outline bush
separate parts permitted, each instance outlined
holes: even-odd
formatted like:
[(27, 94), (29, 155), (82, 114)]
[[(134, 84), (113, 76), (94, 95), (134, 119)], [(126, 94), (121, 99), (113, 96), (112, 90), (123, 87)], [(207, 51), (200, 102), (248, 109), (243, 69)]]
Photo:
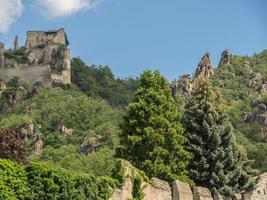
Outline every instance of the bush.
[(3, 129), (0, 129), (0, 158), (8, 159), (12, 160), (16, 162), (22, 163), (26, 163), (27, 161), (27, 157), (29, 154), (26, 148), (26, 147), (23, 146), (23, 142), (20, 138), (19, 135), (12, 131), (7, 130)]
[(27, 177), (23, 167), (13, 162), (8, 160), (0, 159), (0, 199), (3, 200), (23, 200), (27, 199), (28, 196), (29, 198), (29, 190), (27, 181)]

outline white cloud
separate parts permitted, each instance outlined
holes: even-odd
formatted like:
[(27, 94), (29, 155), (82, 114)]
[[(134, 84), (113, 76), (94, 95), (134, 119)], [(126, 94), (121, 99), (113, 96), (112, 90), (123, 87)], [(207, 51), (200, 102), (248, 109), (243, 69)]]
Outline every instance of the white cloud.
[(75, 13), (79, 11), (92, 9), (93, 8), (97, 6), (100, 2), (102, 0), (38, 0), (38, 6), (39, 6), (42, 13), (48, 18), (64, 17)]
[(23, 7), (22, 0), (0, 0), (0, 33), (7, 33), (13, 23), (20, 17), (23, 11)]

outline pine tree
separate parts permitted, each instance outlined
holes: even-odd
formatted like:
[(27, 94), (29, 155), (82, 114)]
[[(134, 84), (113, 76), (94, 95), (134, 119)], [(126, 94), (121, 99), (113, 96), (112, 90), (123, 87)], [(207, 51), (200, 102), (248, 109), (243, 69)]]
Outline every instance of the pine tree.
[(187, 167), (191, 155), (185, 150), (184, 145), (186, 141), (183, 133), (183, 129), (180, 120), (180, 114), (171, 95), (171, 90), (167, 81), (158, 71), (154, 72), (146, 71), (140, 76), (140, 87), (135, 93), (133, 102), (128, 105), (127, 113), (122, 124), (120, 133), (121, 145), (117, 150), (117, 155), (122, 158), (128, 160), (137, 167), (145, 171), (149, 177), (154, 176), (165, 180), (169, 180), (180, 179), (180, 180), (190, 182), (187, 175)]
[(214, 193), (219, 193), (227, 195), (246, 189), (252, 186), (254, 182), (252, 176), (255, 172), (251, 169), (250, 164), (245, 155), (241, 154), (235, 142), (232, 125), (229, 121), (225, 111), (225, 106), (220, 94), (212, 89), (210, 82), (208, 79), (201, 77), (196, 82), (189, 101), (186, 106), (183, 121), (186, 130), (188, 135), (188, 150), (193, 154), (193, 158), (190, 163), (189, 168), (190, 176), (197, 185), (208, 187)]

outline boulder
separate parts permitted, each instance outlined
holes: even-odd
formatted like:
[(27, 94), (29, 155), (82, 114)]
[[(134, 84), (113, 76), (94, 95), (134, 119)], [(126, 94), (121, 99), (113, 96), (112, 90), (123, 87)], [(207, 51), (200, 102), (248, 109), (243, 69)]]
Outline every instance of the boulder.
[(151, 184), (150, 184), (143, 190), (144, 194), (144, 196), (143, 200), (172, 200), (172, 194), (171, 189), (169, 185), (166, 181), (162, 181), (162, 180), (156, 178), (152, 178), (151, 180)]
[(194, 187), (193, 193), (194, 199), (195, 200), (213, 200), (211, 193), (208, 188), (202, 187)]
[(193, 200), (193, 194), (191, 189), (189, 185), (190, 184), (188, 184), (177, 180), (173, 182), (173, 196), (172, 200)]

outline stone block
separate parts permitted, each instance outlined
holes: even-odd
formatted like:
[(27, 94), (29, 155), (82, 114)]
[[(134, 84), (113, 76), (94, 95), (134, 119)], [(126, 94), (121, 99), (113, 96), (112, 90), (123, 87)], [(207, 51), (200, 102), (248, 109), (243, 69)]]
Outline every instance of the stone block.
[(194, 200), (213, 200), (211, 193), (208, 188), (202, 187), (195, 187), (193, 191)]
[(109, 200), (128, 200), (132, 199), (132, 189), (133, 185), (131, 179), (132, 178), (126, 178), (124, 185), (120, 188), (117, 188), (114, 192), (112, 196)]
[(193, 200), (193, 194), (191, 189), (189, 185), (190, 184), (188, 184), (177, 180), (173, 182), (173, 196), (172, 200)]
[(151, 180), (151, 184), (147, 185), (144, 189), (143, 191), (145, 196), (143, 200), (172, 200), (172, 194), (171, 189), (169, 185), (166, 181), (162, 181), (162, 180), (156, 178), (152, 178)]

